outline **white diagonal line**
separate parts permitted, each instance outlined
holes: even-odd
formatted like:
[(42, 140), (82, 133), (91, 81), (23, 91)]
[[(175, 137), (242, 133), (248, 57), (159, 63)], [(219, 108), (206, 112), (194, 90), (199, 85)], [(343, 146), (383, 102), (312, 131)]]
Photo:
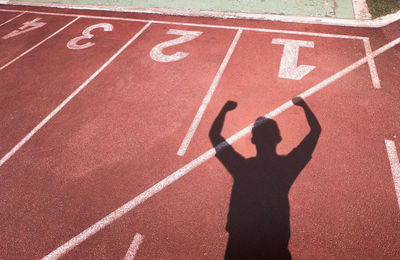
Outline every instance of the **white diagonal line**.
[(10, 22), (26, 13), (26, 11), (23, 12), (12, 18), (0, 24), (0, 26), (2, 26)]
[(219, 82), (230, 59), (240, 37), (242, 33), (242, 30), (238, 30), (230, 46), (224, 59), (219, 68), (215, 77), (198, 110), (193, 120), (185, 137), (182, 142), (180, 147), (177, 153), (180, 157), (184, 155), (191, 140), (197, 128), (206, 109)]
[(143, 242), (144, 236), (138, 233), (136, 233), (132, 242), (124, 258), (124, 260), (133, 260), (138, 250), (141, 243)]
[[(230, 144), (232, 144), (250, 132), (254, 124), (251, 124), (246, 127), (229, 138), (225, 142), (221, 143), (214, 148), (210, 149), (198, 157), (151, 187), (106, 216), (82, 232), (65, 243), (43, 258), (41, 260), (57, 259), (64, 255), (78, 245), (116, 220), (123, 216), (134, 208), (162, 190), (194, 169), (211, 158), (215, 155), (215, 150), (220, 150)], [(357, 68), (367, 62), (368, 58), (364, 57), (342, 70), (304, 92), (298, 96), (305, 98), (311, 95), (325, 87), (329, 84)], [(292, 101), (288, 101), (276, 109), (265, 115), (265, 117), (271, 118), (276, 116), (292, 106), (293, 105)], [(396, 45), (400, 43), (400, 37), (374, 51), (371, 56), (375, 57)]]
[(373, 81), (373, 86), (376, 88), (381, 88), (380, 81), (375, 63), (374, 59), (371, 54), (372, 54), (372, 51), (369, 38), (364, 38), (366, 39), (363, 39), (365, 49), (368, 60), (368, 64), (370, 72), (372, 83)]
[(123, 51), (137, 38), (141, 35), (142, 32), (150, 26), (151, 22), (149, 22), (138, 32), (121, 48), (105, 63), (88, 79), (83, 83), (69, 96), (60, 104), (45, 118), (33, 129), (16, 145), (0, 160), (0, 167), (13, 155), (38, 131), (53, 117), (68, 103), (83, 89), (95, 78)]

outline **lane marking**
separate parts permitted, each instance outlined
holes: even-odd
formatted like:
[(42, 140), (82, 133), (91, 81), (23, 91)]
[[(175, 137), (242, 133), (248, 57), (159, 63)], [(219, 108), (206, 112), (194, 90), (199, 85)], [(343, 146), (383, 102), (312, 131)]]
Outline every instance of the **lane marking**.
[[(277, 33), (281, 33), (299, 35), (315, 36), (331, 38), (356, 39), (362, 40), (368, 37), (350, 35), (346, 35), (323, 33), (318, 33), (297, 31), (283, 30), (272, 29), (258, 28), (247, 27), (229, 26), (220, 25), (189, 23), (176, 22), (156, 20), (137, 19), (131, 18), (109, 17), (104, 16), (84, 15), (69, 14), (57, 13), (46, 12), (34, 11), (27, 11), (28, 13), (37, 14), (51, 15), (58, 16), (65, 16), (74, 17), (78, 16), (82, 18), (95, 19), (118, 20), (123, 21), (144, 22), (146, 23), (150, 21), (155, 24), (159, 24), (178, 25), (198, 27), (211, 28), (226, 29), (248, 31), (268, 32)], [(17, 12), (21, 10), (12, 10)]]
[(367, 38), (362, 36), (344, 35), (337, 34), (321, 33), (306, 32), (298, 31), (283, 30), (273, 29), (258, 28), (246, 27), (230, 26), (216, 25), (206, 24), (184, 23), (177, 22), (159, 21), (155, 21), (155, 23), (164, 24), (182, 25), (186, 26), (201, 27), (211, 28), (226, 29), (236, 30), (249, 31), (264, 32), (275, 33), (279, 33), (299, 35), (316, 36), (329, 38), (333, 38), (356, 39), (361, 39)]
[[(129, 212), (137, 206), (145, 201), (182, 177), (200, 165), (213, 157), (216, 149), (220, 150), (225, 148), (227, 145), (232, 144), (251, 132), (253, 124), (249, 125), (233, 135), (224, 142), (219, 144), (216, 148), (212, 148), (160, 181), (100, 220), (56, 249), (42, 259), (58, 259), (87, 239)], [(322, 89), (331, 83), (340, 78), (364, 64), (368, 61), (368, 57), (364, 57), (349, 66), (312, 87), (299, 95), (304, 99)], [(265, 115), (265, 117), (272, 118), (276, 116), (294, 105), (291, 100)], [(386, 51), (396, 45), (400, 43), (400, 37), (372, 52), (372, 56), (375, 57)]]
[[(80, 18), (79, 16), (78, 16), (67, 24), (46, 38), (35, 45), (18, 56), (6, 64), (1, 67), (0, 66), (0, 71), (7, 67), (19, 59), (33, 50), (51, 38), (56, 35), (63, 30)], [(1, 163), (0, 165), (1, 167)]]
[(45, 118), (33, 129), (16, 145), (0, 160), (0, 167), (12, 156), (39, 130), (53, 117), (69, 102), (82, 90), (95, 78), (123, 51), (137, 38), (141, 35), (143, 31), (147, 29), (151, 25), (151, 20), (138, 32), (121, 48), (105, 63), (81, 85), (69, 96), (60, 104)]
[(189, 53), (183, 52), (177, 52), (171, 55), (167, 55), (163, 54), (163, 50), (168, 47), (169, 47), (185, 43), (193, 40), (200, 36), (203, 32), (198, 31), (178, 30), (174, 29), (170, 29), (166, 34), (179, 35), (180, 37), (160, 43), (153, 47), (150, 53), (151, 58), (156, 61), (161, 62), (166, 62), (164, 63), (178, 61), (183, 59), (189, 55)]
[(96, 44), (87, 40), (86, 43), (80, 45), (78, 42), (84, 40), (91, 39), (95, 36), (90, 32), (93, 30), (98, 28), (102, 28), (104, 32), (108, 32), (113, 30), (113, 25), (108, 23), (98, 23), (100, 24), (95, 24), (88, 27), (82, 31), (82, 35), (74, 38), (69, 41), (66, 46), (70, 49), (75, 50), (79, 50), (88, 48), (94, 45)]
[(4, 40), (15, 37), (21, 34), (35, 30), (40, 28), (46, 25), (48, 23), (42, 22), (37, 22), (41, 20), (41, 18), (36, 18), (32, 20), (24, 22), (22, 26), (15, 30), (2, 37)]
[(0, 9), (1, 12), (19, 12), (17, 13), (22, 12), (26, 12), (26, 11), (14, 9)]
[(391, 140), (385, 140), (386, 149), (387, 149), (388, 158), (390, 163), (393, 179), (399, 207), (400, 209), (400, 164), (396, 149), (395, 142)]
[(281, 78), (297, 80), (301, 80), (305, 76), (313, 70), (315, 69), (315, 66), (309, 65), (298, 65), (299, 48), (302, 47), (314, 48), (314, 42), (312, 41), (293, 40), (289, 39), (273, 38), (272, 40), (272, 44), (277, 44), (284, 45), (283, 52), (281, 59), (279, 71), (278, 76)]
[(230, 59), (240, 37), (242, 33), (242, 30), (238, 30), (228, 50), (224, 59), (219, 68), (215, 77), (198, 110), (193, 120), (185, 137), (182, 142), (180, 147), (177, 153), (180, 157), (184, 155), (191, 140), (197, 128), (206, 109), (218, 84), (227, 65)]
[(23, 12), (12, 18), (6, 21), (1, 24), (0, 23), (0, 27), (10, 22), (26, 13), (26, 11)]
[(124, 260), (133, 260), (138, 250), (141, 243), (143, 242), (144, 236), (138, 233), (136, 233), (132, 242), (124, 258)]
[(365, 38), (367, 39), (363, 39), (365, 49), (367, 57), (368, 57), (368, 64), (371, 76), (371, 79), (373, 83), (374, 88), (381, 88), (380, 81), (375, 63), (374, 59), (371, 54), (372, 54), (372, 51), (369, 38)]

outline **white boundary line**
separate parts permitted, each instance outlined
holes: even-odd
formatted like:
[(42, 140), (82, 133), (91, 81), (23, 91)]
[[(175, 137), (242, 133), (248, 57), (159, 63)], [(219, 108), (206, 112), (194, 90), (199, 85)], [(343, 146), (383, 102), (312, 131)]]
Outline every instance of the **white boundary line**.
[(144, 236), (138, 233), (136, 233), (126, 254), (124, 258), (124, 260), (133, 260), (138, 250), (141, 243), (143, 242)]
[(323, 17), (300, 16), (290, 15), (261, 14), (253, 13), (244, 13), (224, 12), (206, 11), (184, 10), (171, 9), (153, 8), (118, 7), (109, 6), (93, 5), (64, 4), (60, 3), (40, 3), (17, 1), (8, 1), (8, 5), (15, 5), (47, 7), (66, 8), (70, 9), (108, 11), (152, 14), (180, 16), (204, 17), (240, 19), (263, 20), (300, 23), (331, 25), (346, 26), (361, 27), (371, 27), (373, 28), (385, 26), (400, 19), (400, 11), (396, 13), (387, 15), (373, 20), (361, 20), (347, 19)]
[(191, 124), (185, 137), (182, 142), (180, 147), (176, 155), (182, 156), (184, 155), (191, 140), (197, 128), (206, 109), (219, 82), (229, 61), (238, 42), (243, 31), (239, 29), (236, 34), (227, 52), (225, 57), (218, 70), (216, 75), (213, 80), (210, 86), (208, 91), (205, 96)]
[(26, 11), (23, 12), (12, 18), (6, 21), (1, 24), (0, 23), (0, 27), (10, 22), (26, 13)]
[(365, 38), (367, 39), (363, 39), (365, 49), (367, 57), (368, 57), (368, 64), (371, 76), (371, 79), (373, 83), (374, 88), (378, 88), (377, 89), (381, 88), (380, 80), (378, 74), (374, 59), (372, 56), (372, 51), (369, 38)]
[(45, 118), (33, 129), (15, 146), (0, 160), (0, 167), (13, 155), (38, 131), (54, 116), (69, 102), (82, 90), (95, 78), (123, 51), (137, 38), (141, 35), (143, 31), (149, 27), (152, 22), (150, 21), (138, 32), (122, 47), (105, 63), (93, 74), (83, 83), (69, 96), (60, 104)]
[[(260, 28), (244, 27), (234, 26), (214, 25), (210, 24), (190, 23), (175, 22), (155, 20), (151, 20), (155, 24), (161, 24), (178, 25), (189, 26), (210, 28), (227, 29), (235, 30), (252, 31), (289, 34), (300, 35), (314, 36), (325, 37), (337, 38), (352, 39), (363, 39), (368, 38), (362, 36), (344, 35), (336, 34), (322, 33), (304, 32), (300, 31), (282, 30), (270, 29)], [(125, 21), (142, 22), (146, 23), (150, 21), (150, 20), (142, 19), (126, 18), (114, 17), (100, 16), (84, 15), (68, 14), (47, 12), (31, 11), (26, 11), (27, 13), (48, 15), (61, 16), (78, 17), (92, 19), (99, 19), (116, 20)], [(9, 11), (11, 10), (5, 9), (0, 9), (0, 11)], [(20, 10), (12, 10), (15, 11), (22, 11)]]
[[(195, 159), (185, 165), (165, 178), (143, 192), (114, 211), (109, 214), (56, 249), (42, 259), (57, 259), (64, 255), (71, 250), (90, 237), (123, 216), (142, 203), (182, 177), (203, 163), (212, 158), (215, 154), (215, 150), (219, 150), (224, 149), (227, 145), (232, 144), (251, 132), (253, 125), (252, 123), (226, 140), (226, 142), (221, 143), (216, 147), (210, 149)], [(364, 64), (368, 62), (368, 57), (364, 57), (347, 67), (300, 94), (303, 99), (310, 96), (327, 86), (331, 83), (340, 78)], [(278, 115), (294, 105), (292, 101), (288, 101), (269, 113), (265, 115), (265, 117), (272, 118)], [(372, 52), (372, 57), (375, 57), (386, 51), (396, 45), (400, 43), (400, 37)]]
[[(33, 50), (60, 32), (66, 28), (80, 18), (79, 16), (77, 17), (64, 26), (49, 36), (35, 45), (18, 56), (4, 65), (0, 67), (0, 71), (7, 67), (13, 63), (17, 60)], [(1, 163), (0, 165), (1, 167)]]
[(391, 140), (385, 140), (386, 149), (387, 149), (388, 158), (390, 163), (395, 189), (398, 201), (399, 207), (400, 209), (400, 164), (396, 149), (395, 142)]

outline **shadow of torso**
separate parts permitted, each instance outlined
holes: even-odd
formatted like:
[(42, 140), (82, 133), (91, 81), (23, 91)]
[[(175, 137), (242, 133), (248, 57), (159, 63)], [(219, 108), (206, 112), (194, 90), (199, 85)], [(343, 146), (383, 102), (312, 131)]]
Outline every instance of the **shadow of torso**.
[(254, 157), (245, 159), (230, 146), (216, 154), (218, 158), (233, 177), (234, 181), (231, 196), (226, 230), (230, 233), (226, 255), (226, 259), (291, 259), (288, 244), (290, 238), (289, 201), (288, 196), (290, 188), (301, 171), (312, 157), (306, 155), (298, 148), (293, 149), (287, 156), (277, 155), (270, 158), (264, 158)]
[(255, 157), (245, 160), (243, 164), (237, 168), (238, 172), (234, 174), (234, 182), (231, 196), (227, 227), (227, 231), (252, 230), (255, 232), (262, 232), (274, 237), (278, 236), (285, 240), (289, 240), (289, 211), (288, 192), (293, 181), (285, 174), (287, 161), (284, 156), (278, 156), (275, 160), (268, 163), (260, 160)]

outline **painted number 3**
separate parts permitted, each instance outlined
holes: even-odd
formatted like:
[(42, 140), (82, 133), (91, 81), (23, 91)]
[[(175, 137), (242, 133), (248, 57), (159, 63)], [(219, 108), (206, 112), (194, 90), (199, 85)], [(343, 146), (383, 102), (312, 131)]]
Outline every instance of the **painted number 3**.
[(83, 29), (82, 35), (71, 40), (67, 43), (67, 47), (70, 49), (74, 50), (78, 50), (88, 48), (96, 44), (90, 41), (83, 44), (78, 44), (79, 41), (90, 39), (94, 37), (94, 36), (95, 35), (91, 34), (91, 31), (97, 28), (103, 28), (104, 31), (110, 31), (114, 30), (112, 24), (106, 23), (101, 23), (90, 26), (84, 30)]

